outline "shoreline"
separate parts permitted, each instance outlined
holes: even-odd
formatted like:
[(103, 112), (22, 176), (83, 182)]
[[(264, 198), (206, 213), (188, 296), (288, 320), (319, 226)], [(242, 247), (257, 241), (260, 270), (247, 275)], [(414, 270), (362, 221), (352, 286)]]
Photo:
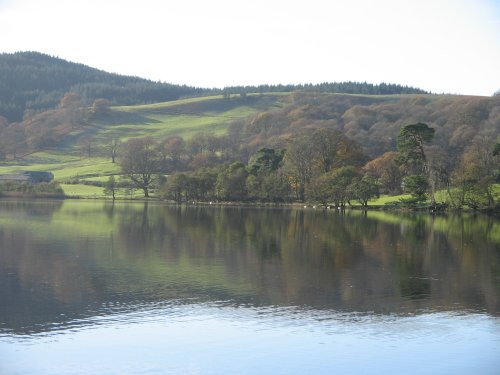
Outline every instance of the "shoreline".
[(427, 213), (432, 215), (452, 213), (473, 213), (494, 216), (500, 216), (500, 207), (479, 209), (465, 208), (452, 208), (445, 206), (437, 210), (433, 209), (431, 205), (415, 207), (406, 207), (386, 205), (348, 205), (344, 207), (336, 207), (332, 205), (327, 206), (308, 203), (297, 203), (246, 202), (216, 201), (202, 201), (184, 202), (180, 203), (155, 197), (118, 198), (114, 199), (107, 197), (99, 197), (69, 196), (57, 194), (18, 194), (20, 193), (11, 194), (1, 193), (0, 200), (80, 200), (84, 201), (87, 200), (100, 201), (114, 203), (125, 203), (129, 202), (140, 203), (148, 203), (148, 202), (179, 206), (226, 207), (283, 208), (305, 209), (342, 212), (351, 210), (356, 211), (374, 211), (397, 212), (414, 212)]

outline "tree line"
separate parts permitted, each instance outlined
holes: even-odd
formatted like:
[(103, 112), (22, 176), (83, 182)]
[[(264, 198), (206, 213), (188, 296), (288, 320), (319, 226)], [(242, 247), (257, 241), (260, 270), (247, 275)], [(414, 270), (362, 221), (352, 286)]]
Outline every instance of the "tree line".
[[(233, 149), (226, 136), (221, 137), (200, 133), (188, 141), (176, 136), (169, 137), (159, 142), (149, 137), (131, 139), (121, 149), (119, 161), (123, 175), (148, 198), (151, 189), (155, 190), (157, 195), (180, 203), (187, 202), (210, 201), (309, 202), (325, 206), (345, 207), (355, 202), (364, 206), (368, 206), (368, 201), (382, 193), (391, 194), (409, 193), (412, 197), (401, 203), (408, 205), (421, 204), (429, 199), (436, 209), (436, 191), (446, 191), (448, 203), (457, 209), (466, 206), (473, 208), (493, 208), (499, 203), (494, 191), (494, 184), (500, 182), (500, 144), (484, 137), (469, 146), (454, 169), (447, 169), (446, 155), (436, 153), (431, 146), (436, 130), (423, 122), (402, 126), (397, 137), (397, 151), (386, 153), (379, 157), (371, 160), (364, 154), (361, 146), (335, 129), (319, 128), (295, 134), (282, 149), (261, 148), (247, 158)], [(112, 176), (106, 186), (107, 193), (114, 195), (118, 185)]]
[[(364, 204), (378, 192), (375, 181), (364, 174), (361, 168), (367, 160), (360, 146), (337, 131), (329, 129), (318, 129), (299, 135), (290, 141), (285, 149), (262, 148), (247, 158), (242, 148), (236, 146), (227, 135), (218, 137), (209, 134), (201, 133), (186, 141), (176, 136), (170, 136), (159, 142), (150, 137), (131, 139), (121, 147), (119, 162), (122, 173), (136, 188), (144, 191), (144, 196), (148, 197), (152, 187), (159, 195), (177, 202), (210, 201), (241, 201), (284, 202), (317, 200), (326, 205), (330, 197), (330, 192), (324, 192), (321, 197), (316, 185), (323, 175), (345, 176), (344, 183), (352, 194), (343, 196), (334, 203), (344, 206), (349, 200), (358, 200)], [(113, 193), (113, 186), (117, 186), (114, 176), (107, 188), (108, 192)], [(367, 186), (364, 196), (357, 194), (362, 190), (354, 186)]]

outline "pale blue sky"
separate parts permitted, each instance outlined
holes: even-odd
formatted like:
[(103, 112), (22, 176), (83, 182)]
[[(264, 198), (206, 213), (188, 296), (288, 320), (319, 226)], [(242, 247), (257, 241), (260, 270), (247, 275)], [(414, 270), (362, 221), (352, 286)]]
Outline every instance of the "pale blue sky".
[(247, 1), (225, 0), (141, 0), (0, 0), (0, 52), (38, 51), (108, 71), (168, 82), (206, 87), (222, 87), (232, 85), (244, 85), (330, 82), (351, 80), (375, 83), (386, 82), (412, 85), (438, 93), (442, 92), (477, 95), (490, 95), (500, 88), (500, 0), (285, 0), (259, 0)]

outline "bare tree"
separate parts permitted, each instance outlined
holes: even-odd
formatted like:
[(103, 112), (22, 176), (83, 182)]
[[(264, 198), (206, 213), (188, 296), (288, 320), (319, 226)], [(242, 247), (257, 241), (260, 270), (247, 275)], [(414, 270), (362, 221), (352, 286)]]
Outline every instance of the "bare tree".
[(93, 152), (92, 146), (95, 140), (95, 138), (91, 136), (87, 136), (87, 137), (82, 138), (79, 143), (80, 143), (80, 147), (84, 155), (86, 155), (88, 159), (89, 158), (92, 156), (92, 150)]
[(313, 162), (315, 153), (310, 141), (310, 137), (303, 136), (296, 138), (288, 145), (285, 156), (285, 168), (287, 172), (292, 179), (293, 186), (297, 194), (297, 198), (301, 201), (304, 201), (305, 195), (305, 187), (309, 182), (313, 175)]
[(115, 201), (117, 192), (118, 192), (118, 185), (116, 180), (113, 175), (111, 175), (104, 185), (104, 194), (112, 196), (113, 203)]
[(115, 163), (116, 161), (121, 143), (119, 139), (115, 137), (113, 137), (107, 141), (106, 148), (107, 154), (111, 157), (112, 163)]

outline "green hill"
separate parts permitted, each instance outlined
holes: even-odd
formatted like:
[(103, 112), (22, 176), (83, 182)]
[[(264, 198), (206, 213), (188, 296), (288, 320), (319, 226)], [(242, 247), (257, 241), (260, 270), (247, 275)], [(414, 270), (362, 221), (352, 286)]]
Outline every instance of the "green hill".
[(218, 89), (199, 88), (152, 81), (140, 78), (114, 74), (37, 52), (19, 52), (11, 54), (0, 52), (0, 115), (12, 122), (20, 121), (27, 110), (37, 112), (54, 108), (68, 92), (76, 93), (86, 105), (91, 105), (94, 100), (104, 98), (114, 105), (133, 105), (162, 102), (206, 95), (251, 93), (288, 92), (298, 90), (320, 92), (362, 94), (397, 94), (424, 93), (423, 90), (405, 86), (384, 83), (375, 85), (367, 83), (349, 82), (313, 84), (283, 85), (241, 86)]
[[(111, 140), (119, 140), (122, 144), (131, 138), (147, 136), (163, 142), (167, 137), (176, 136), (183, 138), (189, 148), (184, 155), (184, 170), (194, 170), (196, 156), (207, 150), (220, 157), (217, 162), (247, 161), (261, 147), (286, 148), (289, 141), (298, 135), (322, 128), (335, 129), (359, 144), (368, 160), (377, 158), (388, 151), (395, 151), (397, 134), (402, 126), (417, 122), (425, 122), (435, 129), (435, 137), (429, 151), (449, 172), (455, 169), (465, 151), (475, 142), (480, 145), (480, 139), (495, 140), (500, 134), (500, 97), (478, 97), (420, 94), (384, 95), (338, 94), (305, 91), (207, 96), (144, 105), (103, 107), (98, 110), (67, 98), (64, 105), (26, 118), (20, 123), (0, 123), (0, 174), (26, 170), (53, 172), (57, 182), (104, 182), (109, 175), (120, 173), (119, 166), (111, 161), (108, 148)], [(74, 184), (65, 186), (70, 195), (101, 196), (104, 190), (99, 187)], [(199, 145), (205, 141), (211, 145)]]
[(175, 135), (188, 139), (194, 134), (203, 132), (214, 135), (223, 135), (230, 129), (240, 142), (255, 148), (263, 146), (281, 146), (291, 134), (312, 127), (330, 127), (341, 131), (362, 145), (369, 156), (376, 157), (387, 151), (395, 150), (395, 138), (400, 127), (411, 122), (422, 121), (436, 128), (436, 144), (445, 150), (456, 153), (462, 152), (473, 139), (480, 136), (495, 137), (500, 133), (500, 97), (476, 97), (429, 95), (355, 95), (294, 92), (247, 95), (234, 95), (229, 99), (222, 96), (210, 96), (137, 106), (113, 106), (107, 115), (89, 119), (85, 123), (76, 125), (64, 132), (57, 125), (59, 112), (48, 111), (31, 121), (26, 132), (35, 127), (37, 136), (43, 133), (40, 129), (49, 124), (54, 127), (47, 130), (48, 134), (59, 133), (59, 138), (52, 139), (48, 146), (40, 146), (41, 151), (36, 152), (30, 151), (28, 145), (20, 146), (17, 152), (17, 161), (7, 162), (10, 166), (3, 166), (1, 170), (11, 170), (26, 164), (36, 169), (32, 164), (55, 164), (64, 163), (69, 159), (84, 159), (83, 143), (91, 137), (95, 151), (90, 152), (95, 156), (103, 153), (98, 151), (109, 138), (117, 138), (123, 141), (133, 137), (151, 136), (157, 139)]
[[(195, 134), (203, 132), (212, 135), (221, 135), (226, 133), (230, 125), (239, 121), (244, 121), (251, 115), (283, 107), (290, 98), (289, 94), (268, 94), (264, 95), (235, 96), (228, 98), (217, 96), (194, 98), (147, 105), (110, 107), (110, 113), (77, 127), (63, 136), (56, 145), (37, 152), (27, 152), (23, 155), (19, 155), (16, 160), (5, 161), (0, 167), (0, 174), (29, 170), (40, 170), (54, 172), (55, 180), (63, 183), (74, 180), (94, 179), (119, 172), (118, 166), (111, 161), (107, 154), (106, 147), (110, 139), (118, 139), (123, 142), (132, 137), (150, 136), (156, 139), (161, 139), (174, 135), (189, 139)], [(86, 189), (84, 194), (93, 194), (91, 187)], [(97, 189), (94, 193), (102, 195), (102, 189)], [(55, 115), (49, 110), (49, 114)]]

